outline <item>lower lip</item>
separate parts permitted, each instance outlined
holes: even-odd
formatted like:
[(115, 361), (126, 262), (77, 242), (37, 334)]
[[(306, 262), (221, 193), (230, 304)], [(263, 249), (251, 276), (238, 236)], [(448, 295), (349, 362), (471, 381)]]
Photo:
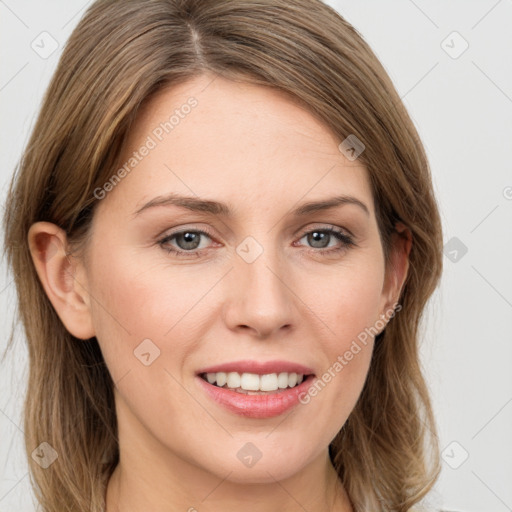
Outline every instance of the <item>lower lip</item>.
[(302, 393), (306, 393), (315, 378), (312, 374), (296, 387), (277, 392), (270, 392), (265, 395), (248, 395), (210, 384), (198, 375), (199, 384), (209, 397), (230, 411), (242, 416), (253, 418), (268, 418), (280, 415), (297, 405), (300, 401), (299, 399)]

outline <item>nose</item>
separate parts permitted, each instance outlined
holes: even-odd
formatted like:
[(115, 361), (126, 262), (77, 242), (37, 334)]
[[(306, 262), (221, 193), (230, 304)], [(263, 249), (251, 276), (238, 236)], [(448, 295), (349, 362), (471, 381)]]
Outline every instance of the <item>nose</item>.
[(293, 288), (289, 275), (284, 268), (284, 262), (275, 253), (265, 250), (255, 261), (249, 262), (236, 255), (233, 269), (229, 274), (229, 280), (226, 284), (227, 298), (224, 308), (225, 323), (232, 330), (243, 330), (250, 331), (251, 335), (259, 339), (276, 338), (281, 335), (281, 330), (289, 330), (293, 327), (297, 313)]

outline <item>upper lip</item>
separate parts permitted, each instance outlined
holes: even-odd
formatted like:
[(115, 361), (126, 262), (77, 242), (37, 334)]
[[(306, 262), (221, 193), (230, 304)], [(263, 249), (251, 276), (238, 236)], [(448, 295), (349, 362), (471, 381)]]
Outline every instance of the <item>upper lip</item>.
[(312, 374), (314, 373), (312, 369), (301, 364), (293, 362), (281, 360), (277, 360), (262, 362), (251, 360), (239, 360), (218, 364), (200, 369), (197, 374), (225, 372), (252, 373), (261, 375), (284, 372), (289, 373), (294, 373), (306, 375)]

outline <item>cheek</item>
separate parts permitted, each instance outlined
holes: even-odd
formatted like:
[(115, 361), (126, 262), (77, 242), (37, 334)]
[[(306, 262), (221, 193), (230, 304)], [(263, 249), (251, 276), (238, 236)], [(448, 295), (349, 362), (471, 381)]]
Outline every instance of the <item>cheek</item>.
[(349, 348), (353, 339), (364, 338), (364, 334), (379, 320), (384, 280), (384, 272), (383, 263), (377, 250), (375, 254), (369, 253), (363, 257), (353, 259), (339, 265), (336, 270), (330, 269), (330, 275), (311, 275), (305, 279), (299, 292), (312, 313), (311, 317), (318, 317), (317, 327), (321, 329), (323, 343), (327, 353), (331, 355), (332, 360)]
[(329, 277), (310, 274), (303, 282), (299, 294), (308, 307), (310, 321), (305, 323), (315, 328), (310, 334), (318, 343), (324, 355), (322, 372), (316, 382), (302, 400), (303, 406), (311, 410), (307, 413), (316, 419), (313, 426), (301, 427), (311, 431), (307, 435), (322, 432), (325, 442), (329, 442), (337, 433), (352, 411), (361, 393), (368, 371), (372, 355), (375, 331), (381, 327), (379, 316), (384, 275), (383, 262), (380, 258), (376, 250), (373, 255), (339, 265)]
[(201, 292), (196, 284), (192, 287), (187, 281), (185, 272), (169, 272), (169, 268), (163, 268), (161, 264), (143, 260), (134, 254), (117, 252), (114, 246), (111, 251), (104, 250), (95, 260), (102, 263), (91, 263), (95, 271), (90, 288), (93, 298), (91, 302), (95, 326), (97, 330), (97, 337), (116, 340), (125, 339), (134, 347), (145, 338), (154, 339), (155, 343), (160, 344), (172, 336), (174, 328), (198, 299), (197, 295)]
[[(170, 272), (168, 267), (163, 268), (162, 263), (145, 265), (141, 258), (129, 253), (116, 252), (116, 246), (97, 255), (94, 277), (90, 284), (94, 297), (91, 301), (96, 335), (105, 361), (119, 394), (122, 398), (119, 405), (124, 416), (135, 415), (140, 423), (150, 429), (160, 424), (168, 430), (168, 418), (179, 416), (197, 417), (197, 424), (204, 422), (201, 411), (181, 384), (183, 380), (183, 362), (194, 349), (198, 336), (194, 331), (196, 325), (193, 306), (211, 285), (206, 282), (201, 286), (187, 287), (187, 279), (183, 272)], [(171, 278), (167, 283), (164, 277)]]
[(141, 362), (149, 357), (141, 355), (150, 352), (150, 359), (156, 361), (163, 349), (162, 342), (163, 334), (169, 330), (172, 320), (165, 313), (172, 310), (173, 304), (169, 302), (169, 297), (163, 298), (158, 296), (159, 290), (155, 290), (156, 273), (150, 268), (146, 268), (133, 258), (119, 250), (119, 246), (113, 245), (104, 246), (91, 257), (91, 267), (94, 271), (89, 280), (92, 316), (97, 338), (114, 382), (128, 371), (137, 372), (146, 366)]

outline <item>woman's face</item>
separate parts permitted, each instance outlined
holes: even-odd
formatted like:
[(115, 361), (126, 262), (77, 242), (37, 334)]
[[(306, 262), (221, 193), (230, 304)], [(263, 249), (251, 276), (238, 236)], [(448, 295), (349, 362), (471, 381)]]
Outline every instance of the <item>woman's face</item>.
[[(96, 194), (99, 198), (84, 268), (79, 266), (76, 277), (86, 291), (91, 323), (114, 382), (120, 439), (125, 463), (186, 462), (220, 477), (239, 482), (265, 482), (286, 478), (321, 457), (354, 408), (366, 378), (373, 346), (373, 327), (380, 331), (394, 297), (386, 280), (383, 254), (367, 170), (339, 150), (340, 141), (323, 124), (276, 90), (203, 76), (160, 93), (147, 105), (130, 132), (119, 166), (126, 169)], [(219, 388), (226, 378), (229, 388), (270, 389), (262, 395)], [(310, 206), (342, 196), (353, 198), (328, 208)], [(295, 373), (304, 374), (299, 388), (293, 388)]]

